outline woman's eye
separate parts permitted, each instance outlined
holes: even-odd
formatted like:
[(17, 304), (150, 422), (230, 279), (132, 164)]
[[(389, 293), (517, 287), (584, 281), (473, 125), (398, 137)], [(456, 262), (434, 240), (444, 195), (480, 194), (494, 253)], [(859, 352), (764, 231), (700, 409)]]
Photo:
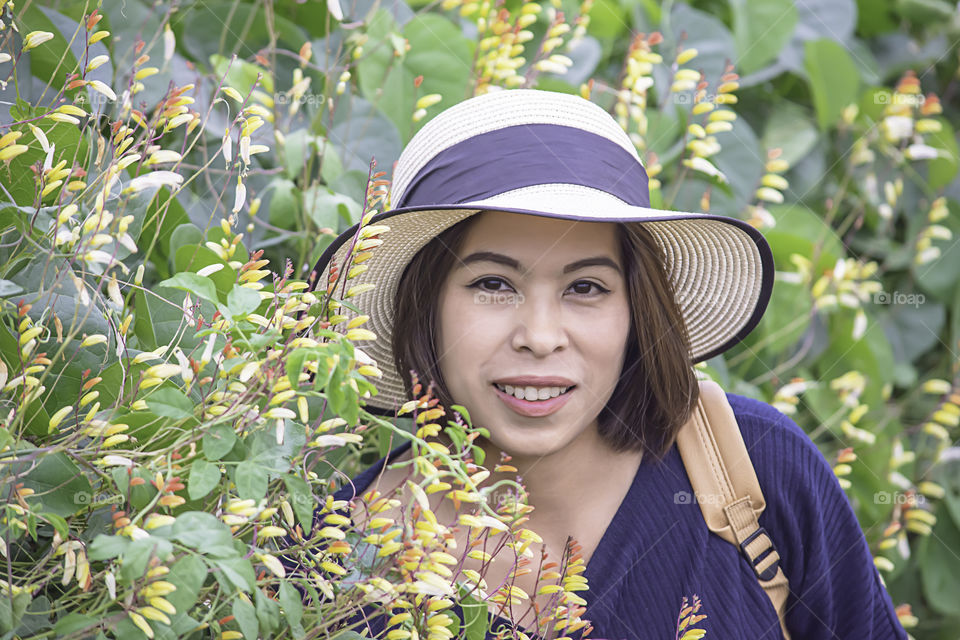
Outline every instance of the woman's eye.
[[(469, 286), (472, 288), (480, 288), (481, 290), (492, 291), (499, 291), (500, 289), (498, 285), (501, 283), (505, 284), (505, 282), (502, 278), (494, 277), (487, 277), (476, 281)], [(483, 286), (484, 284), (493, 286), (487, 287)]]
[(571, 285), (571, 289), (579, 289), (574, 292), (581, 295), (591, 295), (590, 287), (595, 287), (597, 294), (607, 293), (609, 290), (592, 281), (579, 281)]

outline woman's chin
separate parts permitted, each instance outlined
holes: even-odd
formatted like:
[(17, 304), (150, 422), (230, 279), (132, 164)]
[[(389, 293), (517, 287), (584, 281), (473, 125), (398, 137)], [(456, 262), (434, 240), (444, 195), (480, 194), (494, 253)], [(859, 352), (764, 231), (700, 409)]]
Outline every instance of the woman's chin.
[[(490, 428), (491, 438), (487, 441), (494, 450), (501, 451), (517, 461), (541, 458), (553, 454), (561, 448), (560, 439), (557, 434), (544, 430), (534, 434), (530, 428), (519, 428), (515, 425), (504, 429)], [(509, 431), (518, 431), (504, 437), (504, 432)], [(488, 465), (496, 462), (488, 460)]]

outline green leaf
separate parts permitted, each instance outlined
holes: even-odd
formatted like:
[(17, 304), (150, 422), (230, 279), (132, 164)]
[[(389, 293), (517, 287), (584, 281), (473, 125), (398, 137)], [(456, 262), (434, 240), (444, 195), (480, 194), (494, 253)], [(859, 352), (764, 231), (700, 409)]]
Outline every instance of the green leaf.
[(54, 631), (57, 637), (66, 636), (90, 627), (99, 623), (99, 619), (81, 614), (76, 612), (71, 612), (59, 618), (54, 626)]
[(466, 595), (461, 601), (461, 605), (464, 617), (462, 628), (464, 630), (466, 640), (484, 640), (488, 624), (488, 618), (487, 607), (485, 603), (472, 595)]
[(137, 244), (141, 249), (144, 260), (150, 260), (162, 276), (170, 273), (167, 266), (170, 256), (167, 251), (171, 244), (172, 235), (176, 229), (190, 221), (184, 207), (168, 188), (159, 188), (152, 193), (145, 191), (137, 196), (139, 200), (150, 199), (142, 216), (143, 223), (140, 232), (137, 236)]
[(232, 612), (241, 632), (245, 638), (257, 638), (259, 627), (255, 609), (253, 605), (239, 598), (233, 600), (232, 608)]
[(235, 430), (231, 426), (224, 424), (219, 424), (208, 428), (204, 433), (202, 439), (204, 456), (209, 460), (214, 461), (222, 459), (234, 446), (237, 440)]
[(372, 640), (365, 636), (355, 631), (351, 630), (343, 631), (332, 638), (332, 640)]
[[(688, 66), (704, 72), (709, 82), (717, 82), (722, 74), (728, 61), (739, 61), (734, 38), (724, 23), (718, 18), (704, 11), (692, 8), (689, 4), (680, 2), (669, 5), (671, 9), (668, 18), (663, 18), (659, 26), (665, 40), (657, 49), (662, 52), (674, 51), (677, 46), (697, 48), (699, 54)], [(685, 34), (686, 38), (680, 45), (680, 37)]]
[(283, 477), (285, 485), (289, 495), (289, 501), (301, 525), (305, 532), (311, 531), (313, 524), (313, 514), (317, 504), (317, 499), (310, 490), (309, 486), (306, 481), (301, 478), (288, 474)]
[[(913, 362), (923, 353), (940, 344), (939, 337), (946, 320), (946, 312), (944, 305), (924, 298), (922, 294), (909, 298), (904, 298), (902, 303), (892, 300), (878, 320), (883, 328), (892, 348), (895, 360), (900, 365), (906, 365)], [(912, 305), (908, 301), (913, 300)]]
[(8, 280), (0, 280), (0, 297), (7, 297), (19, 294), (24, 290), (20, 285)]
[(951, 320), (950, 325), (950, 331), (948, 335), (951, 345), (960, 345), (960, 296), (954, 296), (950, 311), (950, 316)]
[(227, 297), (227, 307), (234, 319), (246, 316), (256, 311), (261, 302), (261, 298), (258, 292), (249, 288), (236, 285), (230, 292)]
[(936, 190), (950, 185), (957, 175), (960, 168), (960, 151), (958, 147), (954, 130), (948, 121), (942, 117), (935, 118), (942, 126), (941, 131), (929, 134), (927, 138), (927, 144), (942, 151), (940, 157), (928, 162), (928, 184), (931, 189)]
[[(203, 233), (197, 226), (192, 223), (185, 223), (176, 227), (171, 234), (168, 250), (168, 255), (175, 255), (178, 249), (187, 246), (199, 246), (203, 245), (204, 239)], [(186, 269), (177, 269), (179, 271)]]
[(281, 581), (279, 587), (278, 598), (290, 627), (294, 638), (300, 638), (305, 635), (305, 631), (301, 623), (303, 612), (303, 602), (299, 593), (288, 581)]
[(773, 110), (765, 126), (762, 137), (762, 145), (764, 149), (780, 148), (782, 152), (780, 158), (788, 162), (791, 167), (795, 165), (810, 152), (816, 143), (820, 133), (815, 124), (809, 117), (809, 109), (792, 102), (784, 100), (778, 102), (777, 108)]
[(249, 460), (245, 460), (236, 466), (234, 478), (238, 493), (241, 499), (247, 499), (260, 500), (266, 496), (268, 480), (267, 471), (265, 468)]
[(854, 30), (857, 19), (857, 9), (855, 0), (806, 0), (796, 4), (798, 21), (791, 41), (780, 54), (778, 63), (789, 70), (802, 73), (805, 65), (805, 46), (807, 42), (821, 38), (829, 38), (844, 45), (849, 45), (854, 39)]
[(820, 272), (834, 267), (838, 259), (847, 255), (842, 241), (833, 229), (815, 212), (801, 205), (772, 205), (767, 207), (777, 222), (774, 227), (763, 232), (770, 244), (774, 254), (774, 259), (777, 270), (793, 272), (797, 270), (790, 259), (792, 254), (797, 254), (808, 259), (817, 258), (813, 266), (814, 272)]
[(235, 285), (237, 277), (237, 272), (217, 254), (209, 248), (202, 245), (192, 244), (178, 247), (173, 253), (174, 272), (195, 272), (212, 265), (219, 265), (220, 269), (207, 276), (214, 284), (219, 298), (223, 298)]
[(733, 14), (733, 31), (738, 53), (737, 64), (738, 72), (744, 75), (758, 71), (774, 60), (790, 40), (798, 20), (797, 9), (792, 0), (731, 0), (730, 4)]
[(937, 519), (932, 535), (921, 537), (918, 550), (923, 592), (926, 602), (932, 609), (942, 614), (949, 615), (955, 613), (957, 599), (960, 594), (960, 558), (955, 550), (960, 549), (960, 529), (950, 516), (944, 504), (939, 504), (935, 512)]
[(153, 350), (159, 347), (157, 336), (154, 328), (155, 324), (151, 315), (151, 309), (146, 294), (143, 289), (138, 288), (134, 295), (135, 315), (134, 325), (133, 329), (138, 342), (138, 346), (144, 350)]
[(254, 570), (249, 560), (241, 557), (221, 559), (214, 560), (213, 564), (221, 571), (224, 578), (235, 587), (244, 591), (249, 592), (256, 588), (256, 578)]
[(255, 589), (254, 594), (256, 618), (257, 618), (262, 637), (276, 637), (275, 631), (279, 628), (281, 623), (279, 606), (275, 600), (265, 595), (261, 589)]
[(277, 178), (271, 183), (272, 191), (269, 207), (269, 217), (270, 223), (282, 229), (292, 230), (297, 228), (297, 221), (299, 217), (301, 208), (301, 193), (293, 182), (287, 179)]
[(283, 473), (290, 469), (293, 457), (298, 454), (306, 441), (306, 430), (302, 425), (287, 419), (285, 425), (283, 443), (277, 443), (274, 428), (266, 428), (255, 431), (248, 440), (250, 452), (249, 460), (261, 466), (267, 471), (277, 474)]
[(308, 357), (315, 358), (318, 350), (314, 349), (297, 348), (288, 355), (285, 360), (285, 368), (288, 379), (292, 387), (295, 388), (299, 386), (299, 379), (300, 375), (303, 371), (305, 361)]
[(852, 337), (854, 322), (854, 313), (833, 315), (829, 320), (829, 344), (817, 361), (818, 377), (831, 378), (848, 371), (860, 371), (867, 377), (867, 386), (860, 400), (869, 405), (882, 402), (881, 396), (883, 384), (894, 382), (895, 364), (891, 347), (881, 327), (871, 319), (868, 311), (868, 326), (862, 337), (856, 340)]
[(212, 514), (201, 512), (189, 512), (178, 515), (169, 533), (170, 537), (202, 553), (218, 556), (231, 556), (237, 554), (229, 528)]
[(193, 460), (191, 465), (188, 486), (188, 494), (191, 500), (196, 500), (204, 497), (218, 485), (221, 478), (221, 474), (219, 468), (215, 465), (201, 459)]
[(612, 0), (596, 0), (590, 12), (590, 22), (588, 28), (588, 32), (604, 42), (613, 40), (619, 37), (628, 29), (629, 21), (623, 4)]
[(875, 36), (884, 33), (897, 30), (899, 25), (892, 10), (893, 0), (857, 0), (857, 23), (856, 32), (862, 37)]
[[(182, 30), (178, 40), (194, 59), (205, 63), (215, 55), (227, 58), (236, 53), (235, 67), (241, 60), (252, 59), (254, 53), (268, 46), (283, 46), (295, 52), (309, 38), (304, 28), (288, 18), (286, 13), (278, 9), (267, 14), (265, 9), (258, 3), (236, 2), (232, 0), (212, 0), (191, 5), (176, 22)], [(261, 69), (261, 85), (266, 93), (273, 94), (272, 74)], [(243, 69), (244, 80), (250, 82), (257, 72)], [(231, 83), (232, 76), (228, 76), (227, 83)], [(219, 69), (217, 75), (223, 75)], [(247, 88), (242, 85), (238, 89)]]
[(167, 540), (156, 535), (151, 537), (133, 541), (122, 553), (120, 578), (127, 584), (131, 584), (144, 576), (151, 556), (161, 561), (165, 561), (173, 551), (173, 545)]
[(196, 297), (206, 300), (215, 304), (219, 303), (216, 287), (214, 283), (210, 278), (193, 273), (185, 272), (181, 272), (159, 283), (158, 286), (167, 286), (185, 291)]
[(208, 571), (207, 566), (201, 557), (191, 554), (187, 554), (172, 565), (170, 572), (165, 579), (177, 586), (177, 590), (164, 597), (178, 610), (178, 615), (184, 615), (197, 604), (197, 596), (206, 579)]
[(309, 216), (318, 227), (339, 228), (341, 220), (345, 227), (359, 222), (362, 206), (350, 197), (336, 192), (322, 185), (317, 185), (304, 190), (302, 197), (303, 206)]
[(60, 535), (61, 539), (65, 540), (69, 539), (69, 526), (64, 518), (54, 513), (43, 513), (42, 517), (47, 520), (54, 529)]
[(32, 598), (29, 592), (24, 591), (12, 597), (8, 595), (4, 595), (0, 600), (0, 633), (9, 634), (19, 627), (24, 614), (31, 602)]
[(791, 347), (806, 333), (812, 319), (813, 299), (805, 285), (778, 280), (774, 285), (770, 301), (761, 322), (752, 338), (757, 340), (762, 339), (764, 350), (772, 356), (778, 356)]
[(126, 537), (112, 535), (98, 534), (89, 546), (87, 550), (89, 559), (93, 561), (101, 561), (111, 559), (121, 555), (132, 542)]
[(70, 516), (90, 504), (93, 489), (87, 478), (66, 454), (58, 451), (41, 456), (36, 465), (23, 479), (25, 486), (34, 490), (34, 498), (39, 499), (43, 506), (41, 510), (65, 517)]
[(215, 53), (208, 57), (214, 68), (215, 73), (219, 76), (226, 74), (225, 84), (235, 89), (242, 95), (246, 95), (253, 89), (259, 78), (259, 89), (273, 93), (273, 88), (271, 75), (267, 70), (240, 57), (234, 60)]
[(77, 58), (69, 46), (79, 25), (63, 16), (66, 22), (63, 27), (73, 26), (72, 30), (68, 28), (61, 31), (53, 21), (53, 16), (59, 15), (54, 10), (28, 4), (28, 9), (20, 17), (23, 25), (29, 25), (29, 31), (44, 30), (52, 32), (55, 37), (29, 52), (30, 74), (42, 83), (57, 86), (67, 74), (80, 71)]
[(850, 104), (856, 102), (859, 95), (860, 73), (845, 47), (828, 37), (816, 40), (808, 41), (805, 46), (805, 54), (804, 65), (806, 69), (816, 111), (818, 124), (822, 130), (828, 129), (839, 119), (844, 108)]
[(156, 390), (147, 397), (146, 402), (150, 410), (158, 415), (178, 420), (188, 418), (193, 416), (194, 403), (182, 392), (178, 389), (170, 386), (165, 386)]
[(912, 24), (929, 24), (949, 21), (955, 12), (955, 6), (945, 0), (898, 0), (897, 7), (901, 15)]
[[(427, 119), (415, 124), (412, 120), (416, 100), (423, 95), (438, 93), (443, 97), (440, 103), (429, 110), (433, 115), (460, 101), (466, 96), (472, 65), (472, 46), (458, 26), (443, 16), (427, 13), (414, 17), (403, 28), (403, 36), (410, 44), (411, 50), (397, 57), (390, 42), (398, 28), (389, 11), (381, 9), (369, 20), (367, 32), (371, 40), (368, 53), (358, 61), (359, 84), (362, 94), (381, 109), (397, 128), (403, 140), (408, 140)], [(419, 89), (413, 84), (416, 76), (424, 76)]]

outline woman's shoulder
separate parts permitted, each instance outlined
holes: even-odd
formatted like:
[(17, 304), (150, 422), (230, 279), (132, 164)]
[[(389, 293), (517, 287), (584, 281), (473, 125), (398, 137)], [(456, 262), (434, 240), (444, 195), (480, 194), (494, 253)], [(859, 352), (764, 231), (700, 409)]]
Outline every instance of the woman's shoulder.
[(773, 514), (792, 518), (805, 511), (826, 509), (849, 508), (849, 502), (828, 460), (809, 436), (792, 418), (766, 402), (741, 395), (727, 392), (727, 397), (735, 416), (747, 450), (762, 489)]
[[(736, 419), (745, 444), (752, 459), (761, 458), (773, 456), (781, 461), (780, 468), (792, 462), (804, 465), (817, 460), (827, 464), (820, 450), (807, 434), (792, 418), (766, 402), (727, 391), (726, 396)], [(789, 460), (785, 456), (792, 456)]]

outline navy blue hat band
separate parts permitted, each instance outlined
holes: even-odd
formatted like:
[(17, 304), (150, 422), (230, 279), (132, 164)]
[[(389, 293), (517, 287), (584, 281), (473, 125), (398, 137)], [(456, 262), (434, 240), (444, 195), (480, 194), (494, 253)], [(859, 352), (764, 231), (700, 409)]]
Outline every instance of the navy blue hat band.
[(441, 204), (457, 204), (481, 200), (516, 189), (546, 183), (570, 183), (604, 191), (634, 206), (649, 207), (648, 177), (641, 163), (624, 148), (604, 137), (581, 129), (553, 124), (525, 124), (507, 127), (470, 137), (443, 150), (426, 163), (410, 183), (399, 201), (392, 204), (395, 208)]

